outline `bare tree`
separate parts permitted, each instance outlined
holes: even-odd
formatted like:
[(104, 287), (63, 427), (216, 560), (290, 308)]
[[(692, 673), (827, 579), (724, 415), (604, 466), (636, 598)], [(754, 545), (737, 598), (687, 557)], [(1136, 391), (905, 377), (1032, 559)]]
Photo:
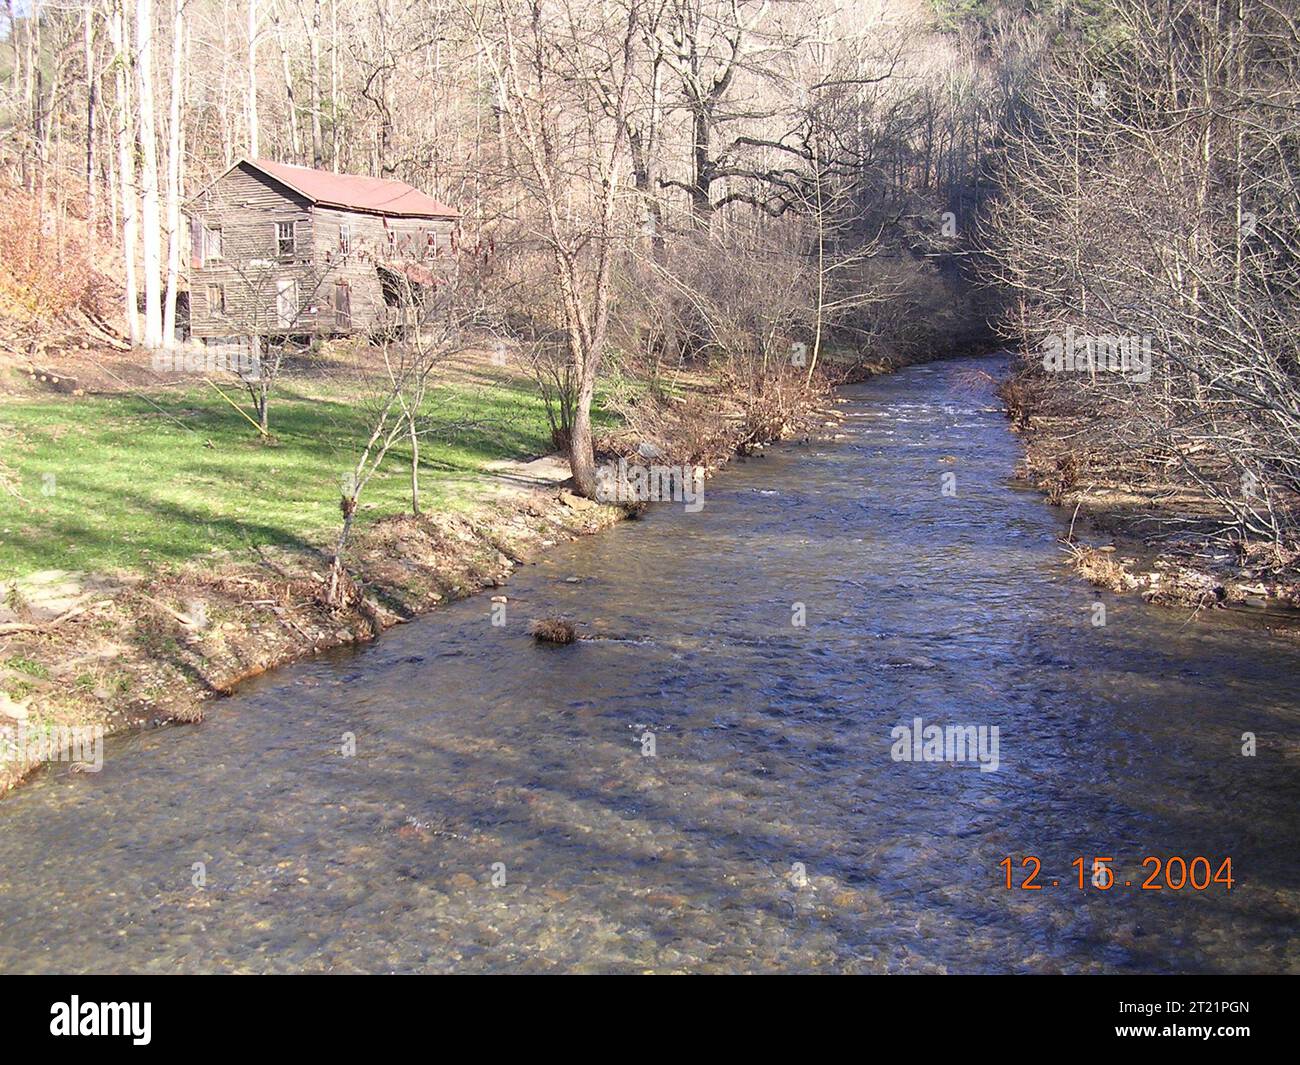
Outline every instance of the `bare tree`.
[(333, 553), (326, 601), (339, 606), (347, 597), (345, 555), (361, 494), (395, 447), (404, 439), (410, 446), (410, 486), (412, 515), (420, 515), (420, 439), (430, 430), (424, 411), (431, 375), (442, 362), (463, 345), (468, 321), (473, 314), (475, 289), (462, 272), (468, 261), (462, 256), (424, 264), (405, 263), (388, 272), (387, 280), (392, 300), (380, 343), (383, 371), (376, 377), (366, 406), (370, 415), (368, 434), (353, 466), (344, 477), (339, 506), (343, 519)]
[(176, 345), (176, 311), (183, 239), (180, 212), (183, 150), (184, 142), (182, 95), (182, 77), (185, 36), (185, 0), (173, 0), (173, 19), (172, 23), (170, 94), (167, 157), (167, 214), (168, 254), (161, 340), (164, 346), (171, 348)]
[(137, 46), (136, 79), (140, 121), (139, 130), (139, 153), (141, 157), (142, 263), (144, 274), (145, 314), (143, 342), (148, 348), (159, 348), (162, 343), (161, 285), (162, 275), (161, 230), (154, 80), (154, 50), (155, 32), (152, 0), (136, 0), (136, 38)]
[(232, 362), (233, 372), (249, 395), (254, 413), (251, 419), (264, 439), (270, 436), (270, 402), (288, 362), (309, 351), (314, 328), (308, 310), (322, 295), (331, 277), (329, 269), (314, 267), (300, 268), (288, 289), (281, 288), (281, 273), (270, 263), (255, 260), (232, 264), (238, 275), (241, 291), (231, 304), (241, 309), (230, 318), (233, 331), (248, 348), (242, 357)]
[(624, 233), (619, 214), (637, 51), (640, 46), (640, 0), (623, 0), (616, 23), (601, 12), (565, 4), (554, 8), (534, 0), (493, 0), (469, 11), (481, 49), (493, 75), (520, 182), (540, 215), (536, 234), (544, 246), (560, 296), (562, 322), (577, 391), (567, 449), (576, 491), (593, 498), (596, 484), (591, 428), (591, 409), (599, 367), (606, 348), (616, 264)]
[(141, 337), (137, 302), (138, 298), (136, 263), (138, 228), (133, 110), (134, 53), (131, 46), (130, 23), (126, 16), (126, 0), (115, 0), (110, 17), (110, 33), (115, 53), (114, 61), (117, 99), (117, 149), (121, 207), (124, 271), (124, 314), (132, 344), (139, 344)]
[(257, 0), (247, 0), (247, 83), (246, 100), (247, 142), (249, 155), (253, 158), (259, 158), (261, 154), (259, 127), (257, 61), (257, 45), (259, 33), (259, 24)]
[[(83, 8), (83, 37), (86, 95), (85, 172), (88, 222), (93, 226), (98, 218), (98, 194), (99, 188), (95, 167), (96, 157), (97, 115), (99, 104), (98, 77), (95, 46), (96, 28), (94, 0), (85, 0)], [(11, 7), (11, 34), (16, 31), (12, 24), (12, 11)]]

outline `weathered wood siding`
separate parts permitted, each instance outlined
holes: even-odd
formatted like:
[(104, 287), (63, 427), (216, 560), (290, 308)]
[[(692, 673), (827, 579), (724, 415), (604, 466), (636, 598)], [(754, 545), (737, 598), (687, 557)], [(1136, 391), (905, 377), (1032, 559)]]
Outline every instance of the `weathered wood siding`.
[[(317, 206), (251, 167), (239, 166), (223, 177), (191, 205), (191, 332), (201, 338), (281, 332), (326, 334), (369, 331), (387, 321), (377, 266), (397, 260), (411, 263), (451, 248), (455, 222), (449, 219), (395, 217)], [(288, 280), (297, 283), (298, 313), (289, 327), (278, 319), (277, 285)], [(202, 258), (201, 226), (222, 230), (222, 256), (218, 262)], [(277, 252), (276, 222), (295, 222), (294, 256), (282, 259)], [(347, 282), (351, 309), (350, 324), (336, 318), (337, 283)], [(225, 313), (218, 313), (209, 303), (209, 285), (224, 289)], [(340, 230), (345, 223), (350, 229), (350, 248), (345, 254), (340, 245)]]
[[(191, 221), (222, 230), (222, 258), (218, 261), (205, 260), (198, 266), (201, 247), (191, 248), (191, 334), (202, 337), (265, 333), (277, 329), (277, 281), (288, 278), (298, 282), (303, 333), (312, 331), (309, 310), (316, 272), (312, 260), (314, 246), (311, 202), (253, 169), (241, 166), (231, 171), (201, 195), (191, 207)], [(295, 254), (282, 260), (276, 252), (276, 222), (295, 222)], [(225, 315), (215, 314), (209, 304), (208, 290), (211, 285), (222, 285), (225, 296)], [(191, 234), (198, 236), (197, 226), (191, 226)]]
[[(377, 266), (395, 261), (417, 261), (450, 249), (454, 222), (447, 219), (391, 217), (317, 206), (314, 211), (315, 261), (323, 265), (326, 283), (323, 289), (325, 299), (318, 318), (321, 332), (352, 332), (369, 330), (385, 322), (385, 307)], [(335, 319), (336, 284), (342, 280), (349, 286), (351, 309), (351, 328)], [(344, 254), (340, 242), (340, 229), (346, 223), (350, 232), (350, 250)], [(435, 246), (429, 247), (427, 237), (432, 232)], [(390, 246), (389, 233), (395, 238), (395, 246)]]

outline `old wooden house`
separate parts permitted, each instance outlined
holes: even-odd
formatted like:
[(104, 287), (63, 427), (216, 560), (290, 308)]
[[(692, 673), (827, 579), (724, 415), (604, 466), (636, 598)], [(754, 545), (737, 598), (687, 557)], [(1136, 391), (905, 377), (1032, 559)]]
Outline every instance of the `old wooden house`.
[(421, 284), (433, 284), (430, 261), (455, 249), (459, 213), (403, 182), (340, 174), (273, 162), (243, 159), (233, 165), (188, 204), (191, 242), (190, 332), (207, 344), (233, 338), (279, 334), (289, 336), (334, 335), (371, 332), (392, 324), (404, 297)]

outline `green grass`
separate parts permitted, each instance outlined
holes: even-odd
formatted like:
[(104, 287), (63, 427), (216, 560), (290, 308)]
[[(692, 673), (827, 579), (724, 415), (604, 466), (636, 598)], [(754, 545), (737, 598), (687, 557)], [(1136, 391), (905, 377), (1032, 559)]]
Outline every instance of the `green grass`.
[(32, 659), (22, 656), (12, 656), (3, 663), (8, 669), (35, 677), (45, 679), (49, 677), (49, 671), (47, 667)]
[[(15, 493), (0, 491), (0, 578), (51, 568), (101, 571), (173, 564), (216, 550), (238, 550), (256, 545), (320, 546), (338, 529), (340, 486), (369, 430), (360, 394), (328, 382), (308, 379), (281, 384), (272, 400), (270, 425), (276, 445), (261, 444), (253, 427), (208, 386), (159, 394), (40, 398), (7, 402), (0, 412), (0, 452)], [(421, 488), (424, 509), (465, 509), (484, 496), (484, 464), (494, 459), (531, 457), (551, 450), (543, 402), (529, 381), (503, 380), (443, 386), (431, 391), (425, 411), (439, 423), (474, 423), (457, 432), (423, 440)], [(396, 449), (362, 496), (362, 522), (409, 508), (409, 448)], [(223, 385), (228, 394), (246, 404), (246, 397)]]

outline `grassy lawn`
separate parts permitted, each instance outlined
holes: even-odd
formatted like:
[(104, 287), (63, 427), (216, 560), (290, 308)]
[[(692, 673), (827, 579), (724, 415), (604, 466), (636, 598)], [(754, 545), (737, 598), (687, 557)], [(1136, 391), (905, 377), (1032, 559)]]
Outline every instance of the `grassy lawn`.
[[(337, 529), (339, 488), (369, 430), (357, 387), (304, 378), (281, 384), (271, 403), (271, 429), (277, 444), (261, 444), (253, 427), (207, 385), (146, 395), (57, 396), (7, 401), (0, 413), (0, 451), (20, 497), (0, 490), (0, 578), (51, 568), (103, 571), (176, 563), (215, 550), (267, 545), (320, 545)], [(522, 379), (446, 383), (431, 392), (426, 410), (437, 421), (474, 424), (422, 442), (422, 505), (427, 509), (468, 507), (485, 495), (484, 465), (493, 459), (533, 457), (551, 450), (545, 409), (533, 385)], [(362, 496), (363, 522), (409, 507), (409, 448), (396, 450)], [(247, 407), (246, 396), (223, 384), (227, 394)]]

